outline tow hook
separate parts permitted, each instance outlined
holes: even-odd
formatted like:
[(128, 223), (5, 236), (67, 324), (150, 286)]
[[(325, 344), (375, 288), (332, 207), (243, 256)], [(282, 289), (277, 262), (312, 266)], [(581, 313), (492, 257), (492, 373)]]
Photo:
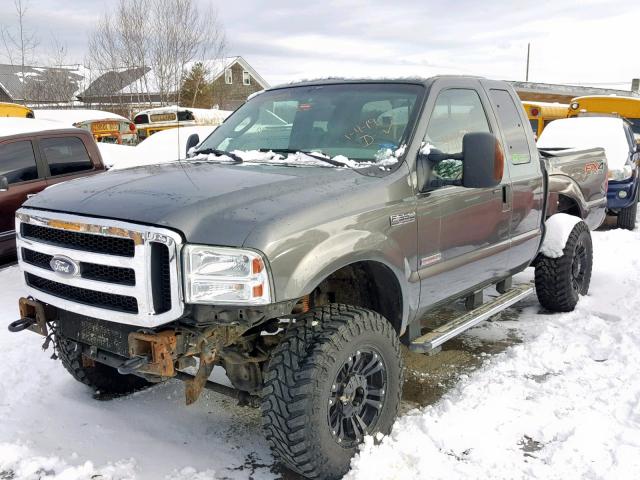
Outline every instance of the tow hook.
[(32, 331), (46, 337), (48, 336), (47, 321), (44, 306), (42, 303), (29, 298), (23, 297), (19, 299), (19, 305), (20, 319), (12, 322), (8, 325), (8, 330), (14, 333), (26, 330)]
[(126, 375), (134, 373), (139, 370), (145, 366), (149, 364), (149, 358), (146, 356), (137, 356), (127, 360), (121, 364), (118, 368), (118, 372), (123, 375)]
[(21, 318), (12, 322), (8, 326), (8, 330), (11, 332), (16, 333), (24, 330), (29, 328), (35, 324), (36, 320), (33, 318)]

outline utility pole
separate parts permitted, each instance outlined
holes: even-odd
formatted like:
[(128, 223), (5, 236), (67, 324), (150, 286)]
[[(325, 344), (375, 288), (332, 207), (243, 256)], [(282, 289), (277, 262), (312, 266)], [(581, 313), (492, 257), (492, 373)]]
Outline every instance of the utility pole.
[(527, 50), (526, 70), (526, 80), (528, 83), (529, 79), (529, 72), (530, 54), (530, 43), (528, 43)]

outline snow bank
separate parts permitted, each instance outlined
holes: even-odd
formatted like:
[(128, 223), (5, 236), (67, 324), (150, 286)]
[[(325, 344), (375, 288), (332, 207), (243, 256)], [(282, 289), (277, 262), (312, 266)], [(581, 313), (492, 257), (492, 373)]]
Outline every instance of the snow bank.
[(629, 145), (623, 127), (623, 120), (615, 117), (576, 117), (556, 120), (545, 127), (537, 142), (538, 148), (572, 148), (579, 149), (604, 148), (610, 169), (622, 169), (626, 164), (629, 154)]
[(68, 125), (59, 122), (55, 122), (47, 120), (10, 117), (0, 117), (0, 136), (6, 136), (43, 131), (70, 128)]
[(545, 237), (539, 251), (548, 258), (560, 258), (563, 254), (563, 250), (570, 235), (575, 225), (582, 220), (578, 217), (563, 213), (557, 213), (548, 218), (545, 223), (546, 228)]
[[(636, 294), (640, 288), (640, 233), (620, 230), (594, 233), (594, 269), (589, 296), (581, 299), (575, 312), (542, 316), (533, 297), (518, 320), (517, 327), (524, 342), (488, 359), (482, 368), (465, 378), (435, 405), (411, 412), (397, 421), (390, 436), (385, 437), (377, 447), (370, 437), (353, 463), (347, 480), (392, 479), (586, 479), (637, 480), (640, 476), (640, 357), (640, 297)], [(629, 271), (622, 278), (617, 272), (621, 254)], [(495, 323), (486, 323), (480, 328), (496, 329)]]
[(125, 147), (129, 150), (105, 148), (110, 167), (114, 170), (138, 166), (165, 163), (186, 158), (186, 146), (188, 138), (194, 133), (199, 134), (200, 143), (215, 130), (216, 126), (193, 126), (172, 128), (155, 133), (134, 147)]

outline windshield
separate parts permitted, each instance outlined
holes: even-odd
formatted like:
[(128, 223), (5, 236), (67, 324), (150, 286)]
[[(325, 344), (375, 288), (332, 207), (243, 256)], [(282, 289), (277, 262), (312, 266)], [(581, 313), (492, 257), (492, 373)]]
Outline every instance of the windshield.
[(235, 152), (271, 151), (287, 155), (297, 152), (315, 152), (330, 158), (335, 158), (368, 164), (382, 162), (395, 155), (399, 157), (413, 121), (414, 108), (423, 89), (420, 85), (402, 84), (356, 84), (323, 85), (294, 87), (265, 92), (252, 98), (219, 127), (198, 147), (199, 151), (213, 150)]

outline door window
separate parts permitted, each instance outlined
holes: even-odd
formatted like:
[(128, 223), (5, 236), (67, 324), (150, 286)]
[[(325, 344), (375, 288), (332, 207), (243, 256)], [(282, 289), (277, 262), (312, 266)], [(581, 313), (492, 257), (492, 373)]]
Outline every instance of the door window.
[(31, 141), (26, 140), (8, 143), (0, 144), (0, 176), (6, 177), (9, 184), (11, 184), (38, 179), (37, 165)]
[(50, 171), (52, 176), (73, 174), (74, 173), (94, 169), (83, 141), (77, 137), (55, 137), (55, 138), (40, 139), (40, 146), (49, 165)]
[(507, 150), (513, 164), (528, 164), (531, 160), (531, 156), (527, 136), (517, 107), (508, 91), (504, 90), (492, 89), (490, 93), (491, 98), (497, 109), (497, 115), (504, 134), (507, 145)]
[[(462, 152), (462, 141), (465, 134), (473, 132), (490, 132), (489, 124), (479, 96), (475, 90), (467, 89), (450, 89), (442, 92), (438, 95), (426, 134), (425, 142), (432, 149), (437, 149), (444, 153), (452, 154)], [(462, 177), (462, 161), (450, 159), (439, 162), (434, 166), (430, 181), (430, 187), (434, 188), (445, 185), (460, 184)]]

